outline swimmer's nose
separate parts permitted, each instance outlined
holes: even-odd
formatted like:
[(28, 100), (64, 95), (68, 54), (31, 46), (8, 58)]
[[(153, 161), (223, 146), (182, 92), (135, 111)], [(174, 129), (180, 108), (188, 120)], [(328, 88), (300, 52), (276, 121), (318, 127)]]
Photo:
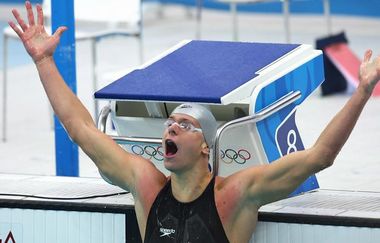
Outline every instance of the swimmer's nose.
[(168, 133), (172, 135), (177, 135), (179, 130), (180, 130), (179, 124), (178, 123), (174, 123), (169, 127), (168, 128)]

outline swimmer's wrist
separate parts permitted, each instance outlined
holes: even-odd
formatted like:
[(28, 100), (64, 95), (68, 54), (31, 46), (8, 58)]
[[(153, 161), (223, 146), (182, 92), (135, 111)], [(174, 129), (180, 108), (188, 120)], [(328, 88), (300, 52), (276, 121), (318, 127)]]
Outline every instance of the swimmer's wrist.
[(365, 86), (359, 85), (357, 88), (356, 92), (358, 96), (359, 96), (362, 101), (367, 102), (368, 100), (371, 96), (372, 92), (369, 88)]
[(53, 61), (54, 61), (53, 57), (51, 56), (45, 56), (41, 58), (40, 59), (35, 61), (35, 64), (37, 67), (42, 65), (48, 62)]

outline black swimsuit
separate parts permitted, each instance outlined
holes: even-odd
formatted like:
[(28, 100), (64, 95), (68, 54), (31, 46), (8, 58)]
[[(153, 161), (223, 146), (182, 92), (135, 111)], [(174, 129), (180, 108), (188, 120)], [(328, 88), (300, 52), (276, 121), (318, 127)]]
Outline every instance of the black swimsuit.
[(158, 243), (162, 242), (169, 243), (191, 243), (195, 242), (202, 243), (227, 243), (229, 242), (225, 233), (215, 205), (214, 192), (215, 177), (214, 176), (206, 188), (202, 195), (193, 201), (188, 203), (183, 203), (176, 200), (172, 193), (170, 179), (159, 193), (150, 210), (147, 223), (144, 243)]

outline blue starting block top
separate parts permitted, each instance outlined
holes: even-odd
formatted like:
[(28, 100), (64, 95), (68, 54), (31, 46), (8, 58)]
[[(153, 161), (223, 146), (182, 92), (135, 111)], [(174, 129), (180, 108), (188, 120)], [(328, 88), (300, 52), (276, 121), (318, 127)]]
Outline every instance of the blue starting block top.
[(166, 55), (147, 65), (131, 72), (95, 93), (95, 98), (118, 100), (160, 101), (183, 102), (211, 103), (218, 104), (222, 103), (222, 97), (228, 94), (258, 76), (257, 72), (291, 52), (300, 45), (294, 44), (278, 44), (256, 43), (233, 42), (213, 41), (191, 41), (181, 45)]

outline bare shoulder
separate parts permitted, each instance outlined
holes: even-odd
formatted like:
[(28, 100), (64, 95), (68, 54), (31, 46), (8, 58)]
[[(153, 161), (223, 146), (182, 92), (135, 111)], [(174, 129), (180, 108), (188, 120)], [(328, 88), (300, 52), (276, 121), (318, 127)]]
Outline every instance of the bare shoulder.
[(254, 178), (259, 176), (261, 170), (260, 166), (257, 166), (244, 170), (234, 173), (227, 177), (216, 177), (214, 192), (215, 190), (215, 199), (219, 211), (228, 214), (233, 213), (233, 210), (243, 206), (248, 199), (249, 195), (249, 189), (256, 179)]
[(161, 171), (156, 168), (154, 164), (150, 161), (143, 158), (139, 167), (136, 171), (136, 174), (135, 189), (138, 194), (147, 190), (152, 192), (152, 190), (157, 189), (155, 190), (160, 189), (164, 186), (167, 181), (167, 176), (164, 175)]
[(240, 213), (242, 209), (257, 211), (259, 207), (259, 198), (253, 198), (253, 195), (252, 190), (255, 186), (261, 179), (267, 166), (265, 165), (258, 165), (237, 172), (230, 175), (226, 177), (217, 177), (215, 185), (215, 199), (219, 212), (226, 216), (231, 215), (235, 215)]
[(151, 208), (158, 194), (165, 185), (168, 179), (162, 172), (155, 167), (153, 163), (146, 159), (140, 158), (142, 160), (138, 161), (141, 163), (136, 171), (134, 191), (132, 192), (135, 204), (135, 210), (138, 223), (141, 235), (145, 235), (145, 230), (148, 217)]
[(265, 166), (264, 165), (260, 165), (258, 166), (253, 166), (253, 167), (236, 172), (226, 177), (221, 177), (217, 176), (216, 178), (215, 187), (215, 192), (216, 194), (220, 194), (231, 193), (228, 191), (232, 191), (239, 192), (243, 197), (244, 192), (246, 192), (249, 187), (258, 179), (259, 179), (262, 174), (263, 170), (265, 170)]
[[(249, 176), (257, 169), (250, 169), (241, 171), (224, 178), (222, 177), (217, 177), (215, 185), (215, 201), (217, 210), (224, 229), (228, 237), (231, 242), (247, 242), (251, 236), (257, 221), (258, 207), (249, 200), (248, 201), (249, 195), (248, 191), (250, 183)], [(235, 226), (239, 224), (239, 228)]]
[(168, 178), (149, 161), (147, 159), (139, 169), (136, 175), (135, 188), (134, 195), (134, 199), (140, 202), (145, 210), (148, 211), (153, 203), (157, 195), (167, 182)]

